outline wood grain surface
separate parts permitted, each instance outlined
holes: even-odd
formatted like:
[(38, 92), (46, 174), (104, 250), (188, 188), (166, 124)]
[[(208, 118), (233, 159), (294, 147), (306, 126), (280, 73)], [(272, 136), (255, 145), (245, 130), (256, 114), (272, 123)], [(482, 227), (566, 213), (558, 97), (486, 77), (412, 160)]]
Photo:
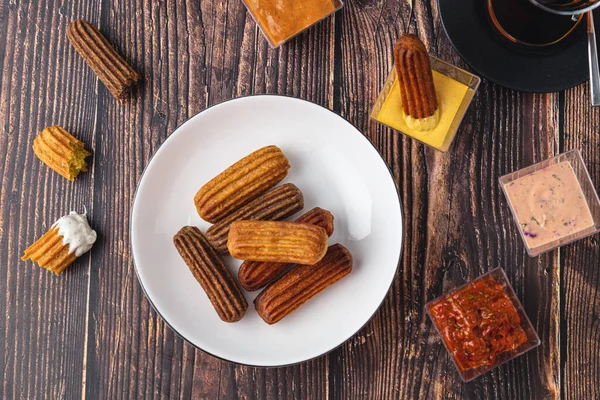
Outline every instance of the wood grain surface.
[[(0, 398), (199, 399), (327, 398), (478, 399), (600, 399), (600, 239), (597, 235), (536, 258), (528, 257), (498, 184), (498, 177), (571, 148), (580, 148), (596, 187), (600, 187), (600, 111), (591, 108), (586, 84), (558, 94), (533, 95), (514, 92), (484, 80), (449, 154), (439, 153), (369, 121), (369, 112), (393, 63), (391, 45), (405, 29), (420, 35), (431, 53), (466, 69), (441, 28), (436, 1), (416, 1), (414, 23), (410, 24), (410, 1), (347, 0), (344, 9), (277, 50), (270, 49), (240, 0), (115, 0), (64, 2), (53, 0), (0, 0), (0, 310), (0, 357)], [(264, 369), (234, 365), (203, 353), (178, 337), (152, 309), (136, 278), (130, 251), (129, 220), (135, 189), (145, 166), (166, 137), (188, 118), (211, 105), (232, 98), (256, 93), (279, 93), (306, 99), (338, 112), (359, 128), (376, 146), (391, 169), (402, 199), (406, 237), (397, 276), (380, 310), (358, 334), (330, 354), (293, 367)], [(424, 302), (497, 266), (504, 267), (542, 341), (541, 346), (470, 383), (463, 384), (424, 311)], [(67, 210), (86, 207), (99, 242), (59, 278), (19, 259), (21, 252)], [(81, 17), (95, 24), (142, 76), (142, 83), (134, 89), (126, 106), (119, 105), (65, 39), (67, 24)], [(93, 151), (90, 169), (72, 184), (42, 165), (31, 150), (33, 139), (42, 128), (55, 124), (63, 125)]]

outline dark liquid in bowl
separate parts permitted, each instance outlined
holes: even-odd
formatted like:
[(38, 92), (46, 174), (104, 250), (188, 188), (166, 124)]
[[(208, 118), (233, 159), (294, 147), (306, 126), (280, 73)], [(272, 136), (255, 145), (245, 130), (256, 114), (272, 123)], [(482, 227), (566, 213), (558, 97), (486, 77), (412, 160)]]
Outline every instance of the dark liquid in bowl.
[(560, 13), (578, 13), (591, 7), (596, 6), (599, 0), (531, 0), (536, 3), (542, 6), (547, 8), (548, 10)]
[(580, 17), (575, 17), (575, 21), (571, 16), (554, 14), (543, 10), (533, 4), (528, 0), (488, 0), (488, 11), (495, 26), (502, 35), (513, 42), (526, 45), (541, 46), (556, 43), (565, 37), (573, 30), (580, 20)]

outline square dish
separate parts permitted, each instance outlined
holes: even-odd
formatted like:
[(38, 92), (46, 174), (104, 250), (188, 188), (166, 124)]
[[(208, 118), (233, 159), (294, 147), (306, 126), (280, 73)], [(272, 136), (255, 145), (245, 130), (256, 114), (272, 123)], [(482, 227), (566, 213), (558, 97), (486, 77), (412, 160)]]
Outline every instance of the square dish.
[(600, 202), (579, 150), (575, 149), (501, 177), (500, 183), (509, 204), (511, 211), (529, 255), (535, 256), (600, 232)]
[(481, 81), (479, 77), (435, 57), (430, 56), (430, 60), (436, 92), (440, 106), (440, 121), (434, 130), (426, 132), (417, 132), (408, 128), (403, 118), (400, 91), (396, 68), (392, 69), (376, 102), (371, 112), (371, 118), (381, 124), (391, 128), (407, 136), (417, 140), (439, 151), (447, 152), (454, 139), (469, 106), (478, 88)]
[(305, 0), (298, 2), (291, 0), (243, 0), (244, 4), (266, 38), (272, 48), (276, 48), (283, 44), (295, 36), (334, 13), (343, 7), (343, 2), (340, 0)]
[(467, 382), (532, 349), (540, 344), (540, 340), (510, 284), (502, 268), (498, 267), (468, 283), (457, 288), (427, 303), (426, 310), (463, 380)]

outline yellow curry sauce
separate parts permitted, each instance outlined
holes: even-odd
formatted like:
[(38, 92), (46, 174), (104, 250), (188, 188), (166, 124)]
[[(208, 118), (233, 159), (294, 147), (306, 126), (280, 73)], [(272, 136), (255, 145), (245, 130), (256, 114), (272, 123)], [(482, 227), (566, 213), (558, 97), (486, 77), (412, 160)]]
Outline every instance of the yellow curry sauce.
[(342, 3), (338, 0), (304, 0), (300, 1), (294, 0), (244, 0), (248, 8), (261, 28), (263, 32), (273, 46), (277, 46), (321, 19), (334, 12)]
[(532, 248), (538, 247), (593, 226), (593, 218), (577, 178), (569, 162), (565, 161), (532, 173), (515, 180), (505, 185), (505, 190), (509, 201), (513, 209), (528, 246)]
[(418, 131), (410, 129), (406, 124), (403, 115), (400, 89), (397, 78), (394, 83), (376, 119), (380, 122), (404, 133), (422, 142), (440, 150), (445, 151), (449, 148), (450, 141), (446, 139), (453, 121), (468, 90), (468, 86), (436, 71), (433, 71), (433, 78), (440, 110), (440, 119), (438, 124), (433, 130), (427, 131)]

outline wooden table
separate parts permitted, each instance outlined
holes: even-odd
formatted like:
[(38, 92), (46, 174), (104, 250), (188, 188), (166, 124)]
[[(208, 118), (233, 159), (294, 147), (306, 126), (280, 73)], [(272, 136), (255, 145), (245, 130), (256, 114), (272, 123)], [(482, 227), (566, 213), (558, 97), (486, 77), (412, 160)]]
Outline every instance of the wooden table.
[[(484, 80), (450, 153), (443, 155), (369, 121), (369, 112), (392, 64), (391, 46), (406, 26), (411, 7), (402, 0), (349, 0), (341, 12), (277, 50), (271, 51), (240, 0), (189, 1), (131, 0), (61, 2), (53, 0), (0, 0), (0, 309), (6, 310), (0, 318), (0, 398), (246, 398), (419, 398), (523, 398), (599, 399), (600, 393), (600, 248), (598, 235), (534, 259), (527, 256), (499, 186), (497, 177), (572, 148), (580, 148), (596, 187), (600, 187), (600, 113), (590, 107), (588, 86), (582, 85), (562, 93), (539, 95), (516, 93)], [(137, 280), (132, 263), (129, 236), (130, 210), (138, 181), (152, 154), (177, 126), (212, 104), (252, 93), (279, 93), (306, 99), (330, 108), (352, 122), (373, 142), (391, 168), (403, 202), (406, 234), (403, 257), (395, 280), (385, 302), (367, 326), (338, 349), (311, 362), (281, 369), (263, 369), (232, 365), (202, 353), (173, 333), (151, 308)], [(540, 347), (467, 385), (461, 382), (422, 305), (453, 285), (465, 282), (497, 266), (504, 267), (543, 343)], [(92, 21), (143, 75), (143, 83), (134, 90), (128, 106), (120, 106), (66, 41), (66, 25), (80, 17)], [(85, 205), (100, 239), (91, 252), (58, 277), (18, 259), (24, 249), (62, 215)], [(31, 150), (33, 138), (43, 127), (59, 123), (80, 138), (94, 151), (90, 170), (72, 184), (40, 163)], [(436, 1), (416, 1), (416, 30), (433, 54), (462, 67), (467, 67), (453, 50), (441, 27)]]

